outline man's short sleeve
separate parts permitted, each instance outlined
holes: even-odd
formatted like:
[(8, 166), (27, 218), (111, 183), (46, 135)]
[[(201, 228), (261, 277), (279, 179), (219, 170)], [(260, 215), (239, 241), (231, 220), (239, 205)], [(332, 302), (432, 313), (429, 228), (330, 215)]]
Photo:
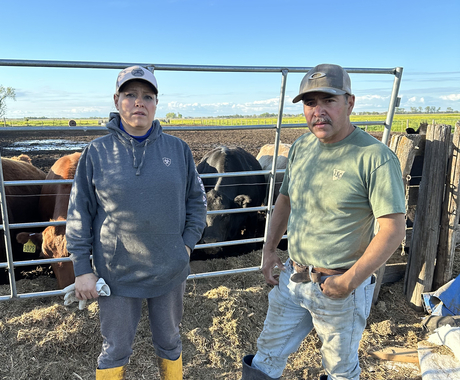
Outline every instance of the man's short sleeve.
[(400, 166), (399, 161), (395, 158), (389, 160), (380, 166), (370, 175), (369, 188), (369, 201), (375, 218), (396, 213), (405, 213), (405, 195)]

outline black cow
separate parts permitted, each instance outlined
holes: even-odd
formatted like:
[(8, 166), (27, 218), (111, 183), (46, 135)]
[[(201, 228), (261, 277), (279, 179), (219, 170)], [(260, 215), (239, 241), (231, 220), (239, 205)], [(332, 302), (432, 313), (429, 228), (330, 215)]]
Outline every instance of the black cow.
[[(267, 186), (263, 175), (250, 175), (246, 176), (209, 178), (203, 178), (203, 182), (207, 195), (208, 211), (262, 206), (266, 195)], [(263, 218), (260, 213), (253, 212), (226, 214), (207, 215), (207, 225), (203, 233), (200, 243), (212, 243), (233, 240), (253, 238), (258, 235), (263, 236)], [(200, 174), (211, 173), (222, 173), (263, 170), (254, 156), (239, 147), (232, 147), (220, 146), (207, 153), (198, 165), (197, 170)], [(191, 258), (201, 258), (200, 253), (207, 255), (225, 256), (231, 253), (243, 253), (258, 248), (254, 243), (246, 245), (236, 245), (225, 248), (218, 247), (196, 250)]]

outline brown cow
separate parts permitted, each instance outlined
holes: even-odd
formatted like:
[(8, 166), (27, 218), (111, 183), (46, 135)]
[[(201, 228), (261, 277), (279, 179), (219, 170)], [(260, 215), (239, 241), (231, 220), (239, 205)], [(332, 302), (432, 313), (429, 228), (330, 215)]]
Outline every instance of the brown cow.
[[(41, 197), (39, 206), (43, 220), (56, 221), (62, 221), (66, 219), (69, 199), (71, 188), (71, 184), (51, 184), (42, 186)], [(65, 226), (48, 226), (43, 232), (31, 235), (24, 233), (18, 234), (17, 238), (19, 242), (26, 243), (29, 239), (37, 246), (41, 247), (41, 252), (40, 256), (44, 258), (60, 258), (69, 256), (66, 246), (65, 233)], [(74, 178), (75, 172), (81, 153), (76, 152), (70, 155), (63, 156), (55, 162), (46, 178), (47, 180), (70, 179)], [(72, 262), (60, 262), (51, 264), (57, 280), (59, 288), (63, 288), (73, 283), (75, 279)]]
[(22, 154), (18, 156), (11, 157), (12, 160), (25, 162), (31, 164), (32, 166), (32, 161), (30, 157), (27, 155)]
[[(40, 220), (38, 204), (42, 187), (41, 185), (29, 185), (25, 186), (6, 186), (5, 189), (8, 212), (9, 223), (19, 223), (36, 222)], [(31, 164), (22, 160), (2, 158), (3, 177), (5, 181), (40, 180), (45, 179), (46, 175), (45, 173)], [(28, 157), (23, 155), (23, 157)]]
[[(39, 201), (42, 185), (27, 185), (25, 186), (5, 186), (6, 202), (8, 213), (8, 219), (10, 224), (36, 222), (40, 221), (39, 205)], [(45, 180), (46, 175), (43, 171), (33, 166), (29, 157), (22, 154), (19, 158), (9, 159), (11, 158), (1, 158), (4, 181)], [(31, 258), (30, 254), (24, 254), (22, 245), (17, 244), (15, 237), (17, 230), (13, 229), (11, 232), (13, 255), (15, 261), (29, 260)], [(3, 231), (0, 231), (0, 261), (6, 262), (6, 251), (4, 241)], [(0, 284), (8, 283), (8, 277), (6, 271), (0, 271)], [(24, 266), (16, 269), (17, 279), (21, 271), (25, 270)], [(1, 215), (0, 216), (0, 223), (3, 223)]]

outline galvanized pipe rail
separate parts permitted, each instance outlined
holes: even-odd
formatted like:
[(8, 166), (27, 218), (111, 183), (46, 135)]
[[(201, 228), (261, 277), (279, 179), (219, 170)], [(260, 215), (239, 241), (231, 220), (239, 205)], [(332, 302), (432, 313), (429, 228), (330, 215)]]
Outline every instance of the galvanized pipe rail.
[[(91, 62), (87, 61), (57, 61), (35, 60), (26, 60), (0, 59), (0, 66), (33, 67), (70, 68), (112, 69), (117, 69), (121, 70), (129, 66), (140, 65), (148, 68), (152, 70), (179, 71), (223, 72), (246, 72), (273, 73), (286, 71), (293, 73), (306, 73), (313, 67), (298, 67), (276, 66), (234, 66), (212, 65), (190, 65), (168, 64), (136, 63)], [(349, 73), (380, 74), (387, 74), (396, 75), (397, 69), (401, 69), (401, 73), (403, 68), (343, 68)]]
[[(45, 130), (48, 131), (70, 131), (89, 132), (87, 131), (96, 132), (107, 132), (107, 128), (98, 126), (72, 127), (55, 127), (51, 126), (31, 127), (21, 127), (0, 127), (0, 134), (13, 131), (18, 132), (41, 132)], [(267, 129), (276, 129), (276, 125), (262, 125), (240, 126), (219, 126), (162, 126), (163, 131), (191, 131), (234, 130)], [(386, 121), (365, 121), (363, 122), (353, 122), (353, 125), (361, 126), (376, 125), (386, 125)], [(282, 124), (282, 128), (308, 128), (308, 124), (304, 123), (302, 124)]]
[[(227, 246), (265, 241), (271, 214), (273, 209), (273, 200), (275, 179), (276, 167), (277, 156), (279, 145), (281, 128), (298, 128), (307, 127), (307, 124), (282, 124), (282, 119), (287, 77), (288, 73), (306, 73), (313, 67), (296, 67), (236, 66), (187, 65), (167, 64), (94, 62), (72, 61), (15, 60), (9, 59), (0, 59), (0, 66), (27, 67), (114, 69), (120, 70), (133, 65), (142, 65), (151, 70), (217, 72), (281, 73), (282, 77), (279, 100), (279, 107), (276, 125), (234, 126), (205, 126), (199, 127), (183, 126), (166, 126), (162, 128), (166, 131), (245, 130), (250, 129), (275, 129), (275, 151), (273, 163), (271, 170), (257, 171), (256, 174), (270, 174), (268, 206), (248, 208), (244, 210), (235, 210), (209, 211), (208, 214), (219, 213), (252, 212), (266, 210), (267, 216), (265, 233), (263, 238), (249, 239), (208, 244), (198, 244), (196, 250), (216, 246)], [(17, 292), (14, 274), (14, 267), (35, 264), (46, 264), (62, 261), (70, 261), (70, 258), (49, 259), (14, 262), (11, 247), (10, 229), (37, 227), (52, 225), (63, 225), (66, 221), (56, 222), (24, 223), (10, 225), (8, 221), (5, 193), (5, 186), (51, 183), (71, 183), (71, 180), (40, 181), (4, 181), (2, 168), (0, 163), (0, 201), (3, 223), (0, 228), (4, 230), (4, 234), (7, 253), (7, 263), (0, 263), (0, 269), (8, 267), (11, 292), (10, 296), (0, 296), (0, 301), (29, 298), (63, 295), (62, 290), (19, 294)], [(398, 93), (403, 69), (399, 67), (394, 68), (343, 68), (350, 74), (387, 74), (395, 76), (386, 121), (358, 122), (352, 124), (356, 125), (383, 125), (385, 129), (382, 141), (387, 144), (395, 109), (398, 105)], [(46, 130), (51, 131), (107, 131), (105, 127), (96, 126), (84, 127), (50, 127), (11, 127), (0, 128), (0, 133), (12, 130), (33, 132)], [(261, 267), (253, 267), (189, 275), (188, 279), (195, 279), (232, 274), (258, 271)], [(203, 174), (202, 178), (209, 177), (240, 176), (247, 175), (252, 172), (240, 172), (236, 173), (212, 174)]]

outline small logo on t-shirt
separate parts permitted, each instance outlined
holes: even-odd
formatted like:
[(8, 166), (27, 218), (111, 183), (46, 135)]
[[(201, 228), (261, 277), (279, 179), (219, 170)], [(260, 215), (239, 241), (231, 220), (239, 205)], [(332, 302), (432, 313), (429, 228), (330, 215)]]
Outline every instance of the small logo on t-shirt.
[(333, 171), (333, 179), (334, 181), (338, 180), (342, 177), (345, 172), (346, 171), (335, 169)]
[(166, 157), (162, 157), (164, 158), (162, 159), (164, 164), (167, 166), (170, 166), (171, 162), (171, 159)]

